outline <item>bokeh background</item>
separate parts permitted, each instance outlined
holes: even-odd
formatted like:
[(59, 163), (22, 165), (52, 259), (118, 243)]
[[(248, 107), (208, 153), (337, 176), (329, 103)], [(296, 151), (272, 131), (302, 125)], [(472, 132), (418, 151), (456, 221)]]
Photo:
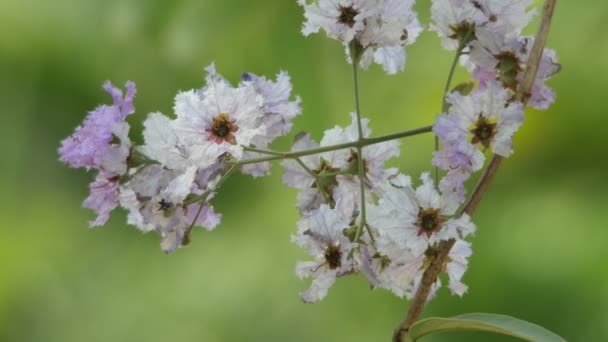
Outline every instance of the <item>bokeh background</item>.
[[(273, 145), (278, 149), (287, 149), (296, 130), (309, 131), (317, 140), (328, 127), (347, 124), (353, 105), (350, 66), (346, 64), (341, 46), (319, 34), (305, 39), (299, 32), (303, 16), (295, 1), (195, 0), (157, 1), (141, 0), (4, 0), (0, 2), (0, 144), (1, 153), (0, 184), (0, 341), (388, 341), (408, 304), (384, 291), (370, 291), (362, 276), (339, 280), (322, 303), (305, 306), (297, 295), (309, 285), (294, 276), (294, 264), (304, 253), (288, 242), (296, 224), (295, 191), (280, 185), (281, 168), (275, 164), (272, 175), (261, 180), (237, 175), (226, 184), (214, 203), (225, 219), (215, 232), (195, 231), (192, 246), (167, 257), (159, 250), (157, 235), (143, 235), (125, 224), (125, 214), (117, 210), (105, 228), (89, 229), (86, 224), (94, 215), (81, 207), (92, 174), (66, 167), (57, 161), (57, 146), (97, 104), (110, 101), (100, 85), (108, 79), (119, 85), (130, 79), (138, 83), (137, 112), (129, 120), (138, 135), (146, 114), (158, 110), (171, 115), (175, 92), (202, 86), (203, 68), (215, 60), (218, 70), (236, 83), (243, 70), (271, 76), (283, 69), (292, 74), (295, 92), (303, 97), (304, 116), (297, 118), (295, 132)], [(604, 0), (590, 0), (585, 2), (559, 1), (549, 45), (557, 50), (564, 70), (550, 82), (558, 94), (557, 103), (547, 112), (528, 111), (524, 128), (516, 136), (516, 154), (506, 162), (474, 219), (479, 227), (466, 280), (471, 292), (459, 299), (442, 290), (424, 314), (446, 316), (468, 312), (494, 312), (516, 316), (542, 325), (573, 341), (608, 341), (608, 184), (607, 175), (608, 6)], [(440, 107), (441, 92), (452, 55), (441, 49), (436, 34), (426, 31), (410, 49), (406, 71), (390, 78), (376, 66), (361, 75), (362, 108), (377, 135), (429, 124)], [(414, 177), (430, 167), (431, 135), (403, 140), (402, 157), (392, 163)], [(491, 335), (462, 333), (432, 337), (427, 341), (512, 341)], [(428, 25), (428, 1), (419, 0), (416, 9)], [(456, 81), (468, 79), (460, 69)]]

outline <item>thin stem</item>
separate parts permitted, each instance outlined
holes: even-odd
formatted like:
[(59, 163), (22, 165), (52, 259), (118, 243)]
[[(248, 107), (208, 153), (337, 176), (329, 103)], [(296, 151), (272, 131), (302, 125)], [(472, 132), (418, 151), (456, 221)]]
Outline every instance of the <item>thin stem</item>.
[(189, 226), (184, 233), (182, 240), (182, 245), (188, 245), (190, 241), (190, 236), (191, 232), (195, 225), (201, 213), (205, 203), (207, 199), (211, 194), (212, 192), (217, 191), (220, 187), (232, 174), (237, 168), (237, 165), (232, 165), (224, 175), (222, 175), (220, 179), (213, 189), (207, 191), (201, 195), (199, 199), (195, 202), (189, 204), (199, 203), (199, 207), (195, 216), (193, 220)]
[[(362, 124), (360, 108), (358, 75), (358, 69), (359, 59), (353, 56), (353, 69), (354, 89), (356, 113), (358, 128), (358, 143), (357, 148), (358, 176), (360, 184), (360, 223), (355, 235), (355, 241), (358, 241), (364, 227), (367, 227), (366, 220), (366, 209), (365, 186), (365, 167), (363, 151), (363, 147), (361, 144), (365, 140)], [(368, 229), (369, 236), (373, 241), (373, 237), (370, 229)]]
[(211, 192), (209, 191), (208, 191), (203, 194), (202, 198), (198, 201), (199, 205), (199, 207), (195, 216), (192, 222), (186, 230), (182, 238), (182, 245), (187, 246), (190, 242), (190, 234), (196, 223), (204, 207), (204, 203), (208, 197)]
[(415, 129), (378, 137), (374, 138), (369, 138), (358, 141), (321, 147), (312, 149), (288, 152), (273, 152), (273, 155), (266, 157), (247, 159), (231, 162), (235, 165), (244, 165), (284, 159), (290, 159), (327, 152), (361, 146), (367, 146), (389, 141), (418, 135), (431, 132), (432, 130), (432, 126), (427, 126)]
[(251, 147), (243, 147), (244, 150), (249, 152), (253, 152), (261, 154), (273, 155), (277, 156), (282, 155), (282, 153), (268, 150), (264, 150)]
[(353, 68), (354, 90), (357, 122), (358, 128), (359, 140), (362, 140), (364, 137), (362, 125), (361, 115), (360, 108), (359, 91), (358, 74), (358, 61), (353, 56), (353, 64), (352, 62)]
[(391, 134), (374, 138), (364, 138), (361, 144), (362, 147), (376, 144), (392, 140), (395, 140), (404, 138), (432, 132), (433, 126), (427, 126), (419, 128)]
[(444, 114), (447, 110), (447, 94), (449, 93), (454, 74), (455, 74), (455, 70), (459, 60), (462, 54), (462, 50), (464, 49), (464, 45), (460, 45), (456, 53), (452, 63), (450, 69), (443, 93), (442, 106), (441, 110)]
[[(402, 342), (404, 334), (408, 332), (409, 328), (417, 321), (421, 314), (432, 286), (436, 281), (438, 276), (448, 259), (449, 252), (457, 240), (452, 239), (440, 243), (437, 254), (431, 261), (429, 266), (424, 273), (419, 287), (406, 316), (405, 320), (398, 326), (393, 335), (393, 342)], [(557, 0), (546, 0), (543, 9), (543, 14), (541, 23), (527, 63), (525, 75), (515, 98), (525, 104), (527, 101), (535, 80), (546, 42)], [(496, 175), (503, 159), (504, 158), (495, 154), (479, 181), (469, 200), (463, 209), (461, 214), (473, 215), (482, 199)]]
[[(447, 80), (445, 85), (443, 94), (442, 101), (441, 113), (446, 113), (448, 105), (447, 100), (447, 96), (450, 90), (452, 82), (456, 67), (461, 56), (462, 52), (466, 45), (460, 44), (457, 50), (451, 65)], [(436, 165), (434, 171), (435, 178), (435, 184), (439, 184), (439, 169)], [(435, 144), (435, 152), (439, 151), (439, 138), (436, 134), (434, 138)]]
[[(358, 163), (358, 175), (360, 183), (360, 198), (361, 204), (360, 206), (361, 210), (360, 214), (361, 216), (360, 220), (360, 224), (357, 230), (354, 242), (358, 241), (362, 231), (363, 227), (366, 227), (366, 214), (365, 191), (365, 170), (363, 154), (362, 147), (357, 147), (358, 155), (357, 159)], [(368, 230), (371, 239), (373, 239), (372, 233)]]
[(308, 167), (301, 159), (302, 158), (294, 158), (299, 165), (314, 179), (319, 191), (323, 196), (327, 203), (330, 203), (330, 199), (323, 189), (319, 188), (321, 183), (319, 175)]

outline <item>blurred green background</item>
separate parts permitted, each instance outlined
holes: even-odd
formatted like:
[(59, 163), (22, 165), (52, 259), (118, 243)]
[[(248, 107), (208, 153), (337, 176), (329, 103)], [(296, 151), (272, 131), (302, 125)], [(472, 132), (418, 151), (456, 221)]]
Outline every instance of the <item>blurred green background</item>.
[[(159, 249), (157, 235), (143, 235), (125, 224), (125, 213), (117, 211), (105, 228), (87, 229), (87, 223), (94, 215), (81, 207), (92, 174), (70, 169), (57, 161), (57, 146), (83, 119), (87, 111), (110, 100), (100, 87), (108, 79), (119, 85), (130, 79), (138, 84), (137, 113), (129, 119), (138, 135), (146, 114), (158, 110), (171, 115), (175, 92), (202, 86), (203, 68), (214, 60), (219, 71), (235, 82), (243, 70), (271, 76), (284, 69), (292, 75), (296, 93), (302, 95), (304, 114), (296, 120), (294, 132), (274, 146), (286, 150), (295, 131), (308, 130), (317, 140), (328, 127), (347, 124), (353, 107), (350, 66), (346, 64), (341, 46), (319, 34), (305, 39), (299, 32), (303, 15), (295, 0), (151, 1), (135, 0), (4, 0), (0, 2), (0, 134), (2, 154), (0, 212), (0, 341), (388, 341), (408, 304), (384, 291), (371, 291), (362, 277), (341, 278), (321, 304), (304, 305), (297, 295), (310, 284), (294, 277), (294, 264), (305, 254), (288, 242), (296, 224), (295, 191), (280, 185), (281, 168), (275, 165), (272, 176), (258, 180), (238, 175), (225, 185), (214, 204), (225, 217), (220, 227), (212, 233), (197, 231), (192, 246), (167, 257)], [(468, 312), (497, 312), (539, 323), (572, 341), (608, 341), (608, 204), (607, 156), (608, 6), (605, 0), (591, 0), (584, 3), (560, 0), (548, 46), (557, 49), (564, 70), (550, 82), (558, 94), (558, 101), (548, 112), (527, 112), (526, 124), (516, 137), (516, 154), (506, 162), (475, 218), (479, 228), (466, 280), (471, 292), (462, 298), (451, 297), (444, 288), (424, 314), (446, 316)], [(427, 125), (440, 108), (443, 85), (452, 55), (441, 49), (436, 34), (426, 31), (410, 49), (406, 71), (388, 78), (377, 66), (361, 75), (362, 108), (376, 135)], [(401, 158), (394, 163), (416, 178), (420, 171), (430, 169), (431, 135), (403, 141)], [(490, 335), (462, 333), (432, 337), (427, 341), (512, 341)], [(418, 1), (416, 8), (428, 26), (428, 1)], [(466, 74), (460, 69), (457, 79), (466, 80)]]

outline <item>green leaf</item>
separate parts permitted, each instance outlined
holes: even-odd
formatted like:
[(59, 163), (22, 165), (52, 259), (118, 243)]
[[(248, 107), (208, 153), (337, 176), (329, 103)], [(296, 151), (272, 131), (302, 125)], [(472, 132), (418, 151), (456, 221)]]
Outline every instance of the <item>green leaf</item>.
[(450, 318), (430, 318), (422, 320), (414, 324), (409, 330), (408, 335), (410, 341), (416, 341), (426, 335), (439, 332), (468, 330), (490, 332), (519, 338), (525, 341), (536, 342), (566, 342), (566, 340), (552, 332), (538, 325), (508, 316), (495, 314), (479, 313), (472, 313), (455, 316)]

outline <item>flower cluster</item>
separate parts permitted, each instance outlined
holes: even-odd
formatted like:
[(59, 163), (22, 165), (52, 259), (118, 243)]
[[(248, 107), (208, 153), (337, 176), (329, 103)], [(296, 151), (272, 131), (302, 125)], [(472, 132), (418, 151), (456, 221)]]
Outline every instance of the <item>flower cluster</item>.
[(448, 173), (439, 186), (443, 191), (451, 193), (462, 203), (466, 196), (464, 182), (474, 173), (483, 167), (485, 159), (484, 152), (489, 149), (496, 155), (507, 157), (513, 153), (512, 138), (523, 122), (524, 106), (522, 101), (537, 109), (546, 109), (554, 100), (554, 92), (544, 83), (554, 74), (561, 70), (554, 51), (545, 48), (531, 92), (518, 97), (533, 43), (533, 37), (521, 36), (521, 31), (531, 20), (535, 11), (529, 10), (532, 0), (433, 0), (431, 11), (433, 22), (431, 27), (442, 39), (443, 46), (449, 50), (457, 50), (456, 54), (472, 73), (473, 78), (479, 82), (479, 86), (470, 96), (456, 91), (446, 95), (444, 111), (436, 120), (434, 130), (444, 148), (434, 154), (433, 165)]
[(423, 29), (417, 17), (416, 12), (412, 10), (415, 0), (346, 0), (342, 1), (330, 0), (322, 0), (308, 4), (306, 0), (298, 0), (299, 4), (304, 8), (306, 21), (303, 26), (302, 33), (307, 36), (322, 29), (326, 32), (327, 36), (343, 43), (350, 60), (354, 59), (358, 60), (361, 67), (368, 68), (372, 61), (379, 63), (388, 74), (394, 74), (404, 69), (406, 59), (405, 46), (413, 44)]
[[(161, 248), (168, 253), (188, 243), (191, 229), (196, 225), (210, 230), (217, 226), (222, 216), (215, 212), (210, 202), (223, 179), (235, 169), (231, 163), (246, 157), (248, 148), (266, 148), (269, 143), (290, 131), (293, 118), (301, 113), (300, 99), (291, 100), (292, 87), (288, 74), (282, 71), (274, 82), (250, 73), (244, 74), (240, 83), (235, 87), (215, 71), (215, 66), (207, 67), (206, 87), (177, 93), (174, 110), (177, 117), (172, 119), (160, 113), (150, 113), (144, 123), (144, 145), (132, 146), (129, 136), (129, 125), (124, 121), (127, 116), (134, 113), (133, 100), (135, 93), (135, 84), (128, 82), (126, 97), (109, 83), (104, 86), (114, 100), (113, 106), (102, 106), (90, 113), (82, 126), (77, 128), (75, 133), (64, 141), (59, 151), (61, 160), (73, 167), (99, 170), (96, 179), (90, 186), (91, 193), (84, 203), (85, 207), (95, 210), (99, 214), (92, 226), (104, 225), (111, 211), (119, 205), (128, 211), (128, 222), (144, 232), (155, 231), (162, 237)], [(267, 174), (270, 166), (266, 164), (240, 168), (241, 172), (256, 176)]]
[[(534, 37), (520, 35), (522, 30), (535, 15), (535, 10), (529, 10), (533, 0), (433, 0), (431, 10), (433, 22), (431, 29), (437, 32), (442, 39), (443, 46), (449, 50), (458, 50), (459, 56), (463, 53), (467, 57), (465, 62), (482, 89), (490, 80), (498, 80), (504, 88), (508, 90), (511, 99), (522, 83)], [(531, 94), (525, 94), (529, 105), (538, 109), (546, 109), (554, 100), (554, 92), (544, 84), (549, 78), (560, 70), (555, 52), (549, 49), (545, 49)]]
[[(529, 93), (521, 94), (523, 80), (533, 42), (533, 38), (520, 36), (522, 28), (531, 20), (534, 11), (528, 10), (531, 0), (432, 0), (432, 29), (438, 33), (445, 48), (456, 51), (455, 64), (460, 59), (479, 83), (475, 90), (459, 87), (444, 95), (442, 113), (437, 116), (433, 126), (382, 137), (372, 137), (368, 119), (362, 118), (358, 110), (351, 114), (351, 125), (326, 130), (318, 144), (305, 132), (297, 134), (290, 152), (279, 152), (268, 150), (274, 140), (291, 132), (293, 119), (301, 113), (299, 97), (292, 97), (292, 85), (287, 72), (278, 73), (276, 81), (245, 72), (236, 87), (209, 65), (204, 87), (178, 93), (175, 98), (174, 117), (152, 112), (144, 122), (144, 145), (133, 147), (125, 118), (134, 113), (135, 84), (128, 82), (126, 95), (108, 83), (104, 87), (113, 98), (113, 104), (96, 108), (59, 149), (61, 160), (73, 167), (97, 170), (97, 175), (85, 204), (99, 215), (92, 225), (104, 225), (113, 209), (120, 205), (128, 212), (128, 222), (144, 232), (155, 231), (162, 237), (161, 248), (168, 253), (188, 244), (193, 227), (215, 228), (222, 219), (210, 203), (222, 183), (235, 171), (256, 177), (270, 174), (270, 161), (282, 160), (284, 184), (298, 190), (296, 205), (301, 217), (291, 241), (307, 251), (312, 260), (299, 262), (296, 267), (297, 277), (313, 279), (310, 287), (300, 295), (308, 303), (323, 299), (338, 277), (362, 273), (373, 288), (387, 289), (400, 297), (410, 298), (422, 284), (423, 274), (445, 243), (453, 245), (441, 270), (447, 273), (450, 292), (462, 296), (468, 289), (462, 281), (473, 248), (467, 240), (477, 228), (462, 208), (465, 201), (467, 180), (484, 167), (487, 152), (506, 158), (513, 153), (513, 136), (523, 123), (525, 103), (536, 108), (546, 108), (554, 101), (554, 94), (544, 83), (560, 69), (554, 51), (545, 50), (534, 85)], [(355, 81), (358, 67), (366, 68), (374, 59), (390, 74), (404, 69), (405, 46), (413, 43), (423, 29), (413, 10), (414, 0), (321, 0), (311, 3), (299, 0), (306, 19), (302, 34), (307, 35), (323, 29), (327, 35), (343, 44), (354, 67)], [(401, 155), (398, 138), (433, 131), (442, 147), (434, 152), (433, 163), (437, 168), (436, 179), (423, 171), (418, 185), (397, 168), (387, 168), (386, 162)], [(442, 284), (437, 279), (431, 289), (433, 294)]]
[[(298, 189), (297, 207), (302, 215), (318, 208), (323, 204), (338, 208), (345, 218), (353, 217), (359, 212), (360, 202), (359, 190), (361, 186), (358, 176), (358, 150), (353, 148), (332, 151), (304, 157), (294, 160), (286, 160), (282, 164), (286, 171), (283, 176), (283, 182), (287, 185)], [(383, 181), (393, 174), (398, 173), (397, 169), (384, 170), (384, 163), (391, 158), (399, 156), (400, 151), (398, 142), (394, 140), (378, 144), (367, 146), (362, 149), (365, 173), (364, 188), (368, 191), (373, 191), (373, 185)], [(320, 147), (324, 147), (358, 141), (358, 131), (356, 114), (352, 113), (352, 124), (345, 128), (335, 127), (326, 131), (319, 145), (310, 139), (309, 135), (303, 133), (297, 136), (292, 148), (293, 152)], [(364, 137), (368, 137), (372, 132), (367, 126), (368, 120), (362, 119)]]

